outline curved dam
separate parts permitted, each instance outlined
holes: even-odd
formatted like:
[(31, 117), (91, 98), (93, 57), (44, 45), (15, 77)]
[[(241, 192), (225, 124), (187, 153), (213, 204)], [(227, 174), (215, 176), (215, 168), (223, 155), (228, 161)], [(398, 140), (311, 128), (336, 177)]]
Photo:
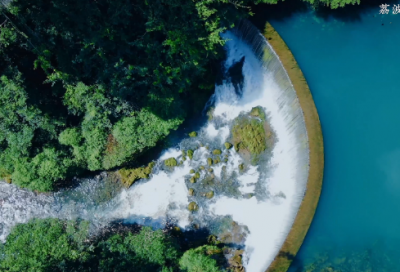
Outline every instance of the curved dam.
[[(205, 228), (220, 238), (232, 230), (227, 226), (234, 222), (241, 230), (241, 238), (233, 241), (244, 249), (243, 264), (247, 272), (284, 271), (290, 263), (290, 256), (295, 255), (307, 231), (317, 203), (322, 180), (323, 160), (322, 137), (318, 117), (308, 88), (299, 88), (306, 81), (291, 75), (292, 64), (280, 50), (278, 36), (274, 36), (271, 28), (267, 28), (267, 39), (251, 24), (242, 21), (235, 29), (221, 34), (226, 40), (226, 59), (222, 66), (223, 79), (215, 85), (215, 93), (207, 104), (212, 106), (212, 118), (197, 130), (197, 136), (183, 139), (177, 146), (165, 150), (157, 161), (149, 179), (137, 181), (130, 189), (116, 189), (110, 193), (110, 183), (107, 172), (92, 179), (82, 180), (77, 188), (50, 194), (38, 194), (20, 189), (11, 184), (0, 183), (0, 238), (4, 241), (13, 226), (35, 217), (41, 218), (54, 217), (69, 219), (83, 218), (92, 222), (92, 233), (115, 220), (163, 228), (171, 224), (179, 225), (182, 229)], [(261, 107), (265, 113), (267, 122), (274, 135), (274, 142), (269, 153), (260, 159), (258, 163), (248, 163), (242, 155), (233, 148), (224, 148), (224, 143), (232, 140), (232, 128), (238, 118), (251, 111), (255, 107)], [(179, 162), (177, 167), (166, 167), (164, 161), (173, 157)], [(207, 163), (212, 158), (217, 159), (213, 150), (220, 150), (219, 156), (226, 159), (213, 164)], [(239, 84), (230, 73), (233, 67), (240, 67)], [(196, 201), (198, 208), (197, 212), (189, 212), (188, 204)], [(198, 182), (191, 182), (192, 170), (198, 174)], [(194, 151), (190, 159), (183, 158), (188, 150)], [(203, 197), (210, 191), (214, 192), (211, 197)], [(189, 194), (189, 189), (195, 190), (196, 194)]]

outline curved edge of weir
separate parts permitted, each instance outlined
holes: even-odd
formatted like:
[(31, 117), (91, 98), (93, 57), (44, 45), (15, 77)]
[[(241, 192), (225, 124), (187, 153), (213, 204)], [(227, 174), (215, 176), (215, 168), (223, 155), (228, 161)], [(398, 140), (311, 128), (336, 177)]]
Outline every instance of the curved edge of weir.
[(279, 58), (290, 79), (296, 92), (304, 116), (309, 145), (309, 173), (307, 182), (306, 191), (291, 229), (287, 237), (278, 254), (265, 272), (280, 272), (287, 271), (291, 263), (301, 246), (313, 219), (318, 203), (322, 187), (323, 174), (324, 168), (324, 152), (322, 131), (318, 114), (312, 95), (303, 74), (290, 50), (275, 29), (267, 21), (264, 32), (264, 36)]

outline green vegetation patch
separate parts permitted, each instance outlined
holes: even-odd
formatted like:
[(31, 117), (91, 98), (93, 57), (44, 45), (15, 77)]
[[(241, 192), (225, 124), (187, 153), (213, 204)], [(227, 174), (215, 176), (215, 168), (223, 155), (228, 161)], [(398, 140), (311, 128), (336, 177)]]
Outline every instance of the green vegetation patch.
[(209, 199), (213, 198), (214, 196), (214, 192), (212, 191), (210, 191), (206, 193), (206, 197)]
[(225, 144), (225, 148), (229, 150), (232, 146), (232, 144), (228, 142), (225, 142), (224, 146)]
[(194, 151), (190, 149), (188, 150), (187, 151), (187, 155), (192, 161), (193, 157)]
[(235, 149), (239, 150), (243, 148), (247, 150), (252, 154), (258, 155), (264, 151), (267, 147), (266, 142), (266, 137), (263, 122), (252, 118), (242, 117), (238, 117), (235, 121), (235, 123), (232, 129), (233, 141), (235, 145)]
[(200, 208), (199, 207), (196, 202), (190, 202), (188, 206), (189, 211), (196, 211)]
[(122, 183), (128, 188), (136, 181), (143, 178), (148, 178), (151, 173), (153, 168), (155, 164), (154, 162), (150, 162), (147, 167), (143, 167), (131, 169), (127, 169), (125, 168), (118, 170), (118, 174), (120, 175)]
[(222, 153), (223, 152), (219, 149), (215, 149), (215, 151), (214, 149), (212, 153), (215, 155), (221, 155)]
[(197, 137), (197, 132), (194, 131), (188, 134), (190, 135), (188, 136), (193, 137)]
[(173, 158), (169, 158), (164, 161), (164, 164), (169, 167), (173, 167), (177, 166), (177, 161), (176, 159), (172, 157)]
[(264, 121), (266, 120), (266, 116), (264, 111), (261, 106), (256, 106), (258, 107), (253, 107), (250, 113), (251, 116), (258, 117), (262, 120)]

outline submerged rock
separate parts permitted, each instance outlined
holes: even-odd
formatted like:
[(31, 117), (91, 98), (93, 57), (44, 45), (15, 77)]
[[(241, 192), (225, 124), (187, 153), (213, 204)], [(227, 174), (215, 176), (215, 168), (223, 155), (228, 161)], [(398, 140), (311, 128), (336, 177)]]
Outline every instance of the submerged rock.
[(194, 131), (188, 134), (190, 135), (188, 136), (192, 137), (196, 137), (197, 136), (197, 132)]
[(190, 202), (188, 206), (188, 210), (194, 212), (192, 211), (196, 211), (200, 208), (199, 207), (196, 202)]
[(177, 161), (176, 159), (172, 157), (173, 158), (166, 159), (164, 162), (165, 165), (170, 167), (174, 167), (177, 166)]
[(136, 181), (143, 178), (148, 178), (151, 173), (153, 168), (155, 164), (154, 162), (150, 162), (147, 167), (142, 167), (131, 169), (124, 168), (117, 171), (119, 175), (123, 184), (128, 188)]

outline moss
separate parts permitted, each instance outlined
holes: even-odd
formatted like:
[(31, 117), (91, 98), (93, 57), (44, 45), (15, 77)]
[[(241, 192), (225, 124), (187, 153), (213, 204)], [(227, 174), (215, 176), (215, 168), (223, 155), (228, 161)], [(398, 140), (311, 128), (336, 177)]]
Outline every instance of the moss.
[(195, 177), (191, 177), (190, 180), (191, 183), (196, 183), (196, 178)]
[(194, 189), (192, 188), (190, 188), (188, 192), (189, 196), (194, 196)]
[(235, 143), (235, 149), (239, 150), (243, 148), (248, 150), (252, 154), (259, 154), (263, 152), (267, 148), (266, 143), (266, 137), (264, 128), (262, 122), (258, 120), (254, 119), (250, 119), (245, 117), (239, 117), (235, 122), (235, 124), (232, 129), (233, 139)]
[(125, 168), (118, 170), (118, 174), (120, 175), (122, 183), (128, 188), (136, 181), (143, 178), (148, 178), (151, 173), (153, 168), (155, 164), (154, 162), (150, 162), (147, 167), (143, 167), (131, 169), (127, 169)]
[(228, 142), (225, 142), (224, 146), (225, 144), (225, 148), (229, 150), (232, 146), (232, 144)]
[(209, 199), (213, 198), (214, 194), (214, 193), (215, 192), (211, 191), (206, 193), (206, 197)]
[(221, 155), (222, 154), (221, 150), (217, 149), (215, 149), (215, 151), (214, 149), (212, 153), (215, 155)]
[(258, 107), (253, 107), (250, 113), (251, 116), (258, 117), (262, 120), (264, 121), (266, 120), (266, 116), (264, 111), (261, 106), (256, 106)]
[(238, 167), (240, 171), (243, 171), (245, 167), (243, 163), (238, 166)]
[(199, 208), (196, 202), (190, 202), (188, 206), (188, 210), (193, 212), (198, 210)]
[(190, 174), (194, 174), (195, 172), (194, 168), (193, 170), (192, 168), (190, 171)]
[(193, 159), (193, 155), (194, 151), (190, 149), (188, 150), (187, 151), (187, 156), (192, 160)]
[(170, 167), (174, 167), (177, 166), (177, 161), (176, 159), (172, 157), (173, 158), (166, 159), (164, 162), (165, 165)]
[(192, 137), (196, 137), (197, 136), (197, 132), (194, 131), (188, 134), (190, 135), (188, 136)]

